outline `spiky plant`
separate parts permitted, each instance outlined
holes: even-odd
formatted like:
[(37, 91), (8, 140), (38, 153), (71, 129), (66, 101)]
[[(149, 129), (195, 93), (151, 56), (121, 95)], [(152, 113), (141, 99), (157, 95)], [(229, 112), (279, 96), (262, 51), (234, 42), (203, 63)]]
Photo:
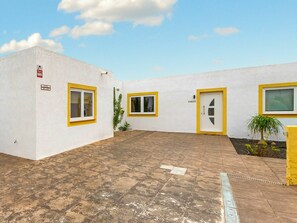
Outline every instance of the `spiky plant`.
[(257, 116), (253, 116), (249, 122), (248, 127), (249, 130), (253, 133), (260, 133), (260, 142), (264, 142), (265, 140), (264, 135), (270, 136), (271, 135), (277, 135), (279, 132), (282, 127), (283, 129), (282, 123), (276, 118), (271, 117), (267, 116), (259, 115), (255, 115)]
[(117, 127), (121, 122), (123, 118), (124, 113), (124, 109), (121, 107), (122, 95), (123, 94), (119, 94), (118, 98), (117, 100), (116, 96), (115, 87), (113, 90), (113, 104), (114, 108), (113, 123), (113, 127), (115, 131)]
[(127, 131), (130, 126), (130, 125), (126, 120), (123, 125), (119, 127), (119, 130), (122, 131)]

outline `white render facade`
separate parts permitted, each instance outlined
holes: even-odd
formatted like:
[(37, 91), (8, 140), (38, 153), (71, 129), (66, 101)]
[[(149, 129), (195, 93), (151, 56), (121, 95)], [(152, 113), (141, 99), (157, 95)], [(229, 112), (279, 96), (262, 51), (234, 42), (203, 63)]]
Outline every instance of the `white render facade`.
[[(274, 116), (278, 118), (284, 126), (289, 125), (297, 125), (297, 94), (297, 63), (283, 64), (257, 67), (227, 70), (189, 75), (133, 81), (124, 81), (122, 89), (124, 97), (124, 104), (127, 104), (127, 94), (141, 92), (158, 92), (158, 116), (130, 116), (126, 111), (126, 119), (133, 129), (174, 132), (199, 133), (199, 127), (197, 121), (199, 114), (197, 107), (200, 98), (197, 96), (197, 90), (225, 89), (226, 96), (226, 131), (221, 134), (236, 138), (256, 138), (257, 136), (250, 133), (247, 128), (247, 124), (251, 117), (260, 113), (259, 106), (260, 86), (266, 86), (270, 89), (294, 88), (294, 97), (293, 101), (294, 111), (288, 115), (275, 112)], [(285, 135), (282, 130), (277, 137), (271, 137), (271, 139), (285, 141)], [(128, 111), (130, 107), (125, 107)], [(202, 133), (207, 135), (207, 132)]]
[[(113, 87), (118, 88), (117, 94), (123, 93), (123, 100), (122, 105), (125, 110), (124, 121), (131, 123), (131, 129), (156, 131), (179, 132), (203, 134), (219, 134), (237, 138), (251, 138), (256, 137), (248, 132), (247, 123), (251, 116), (261, 113), (271, 113), (285, 125), (297, 125), (297, 63), (228, 70), (180, 76), (176, 76), (135, 81), (117, 81), (112, 74), (103, 75), (107, 71), (38, 47), (34, 47), (4, 58), (0, 59), (0, 152), (29, 159), (37, 160), (104, 139), (113, 137)], [(290, 111), (265, 111), (270, 105), (272, 110), (279, 105), (270, 104), (271, 97), (278, 95), (290, 95), (290, 100), (285, 102), (285, 106), (289, 106)], [(37, 77), (37, 66), (41, 66), (42, 72), (42, 78)], [(281, 133), (273, 139), (280, 140), (285, 140), (285, 135)], [(72, 101), (77, 99), (81, 104)], [(276, 103), (282, 103), (282, 98)]]
[[(112, 97), (113, 99), (113, 87), (116, 82), (111, 74), (105, 75), (100, 74), (105, 71), (84, 63), (52, 52), (38, 47), (34, 47), (17, 53), (0, 60), (0, 152), (25, 158), (36, 160), (53, 155), (97, 141), (108, 138), (113, 137), (113, 128), (112, 124), (113, 110)], [(71, 126), (69, 126), (68, 120), (68, 95), (69, 97), (68, 86), (69, 83), (85, 86), (91, 86), (97, 88), (97, 98), (96, 109), (97, 115), (96, 119), (93, 123)], [(37, 65), (42, 66), (43, 72), (43, 78), (37, 78)], [(51, 87), (51, 91), (41, 90), (41, 85), (46, 85)]]

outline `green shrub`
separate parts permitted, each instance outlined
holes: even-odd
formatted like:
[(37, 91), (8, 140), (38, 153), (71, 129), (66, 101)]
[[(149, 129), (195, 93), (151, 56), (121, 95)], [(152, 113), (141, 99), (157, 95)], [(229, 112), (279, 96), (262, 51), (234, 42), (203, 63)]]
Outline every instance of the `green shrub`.
[(258, 155), (258, 154), (257, 150), (253, 147), (252, 146), (251, 144), (245, 144), (246, 149), (248, 150), (251, 155)]
[(284, 128), (283, 127), (280, 121), (276, 118), (271, 117), (267, 116), (259, 115), (257, 115), (252, 117), (248, 124), (248, 129), (253, 133), (260, 133), (260, 141), (265, 141), (264, 134), (268, 137), (271, 135), (277, 135), (279, 132), (280, 128)]
[(126, 120), (125, 123), (121, 126), (119, 128), (120, 131), (127, 131), (130, 126), (130, 125)]
[(274, 142), (268, 143), (265, 141), (259, 141), (258, 143), (250, 144), (245, 144), (246, 149), (248, 150), (251, 155), (262, 156), (268, 156), (273, 157), (280, 153), (280, 148), (278, 148)]
[(117, 127), (121, 122), (123, 118), (124, 113), (124, 109), (121, 107), (122, 95), (122, 94), (119, 95), (117, 100), (116, 98), (115, 87), (113, 90), (113, 104), (114, 108), (113, 123), (113, 127), (115, 131)]
[(258, 143), (254, 144), (246, 144), (245, 146), (250, 153), (250, 154), (255, 155), (262, 156), (266, 156), (269, 154), (274, 155), (272, 154), (278, 153), (281, 151), (280, 150), (273, 141), (269, 146), (268, 144), (265, 140), (265, 135), (267, 139), (270, 135), (277, 135), (279, 132), (281, 128), (283, 128), (282, 124), (281, 123), (278, 119), (272, 117), (261, 115), (257, 115), (252, 117), (248, 124), (248, 129), (254, 134), (259, 133), (260, 135), (260, 140)]

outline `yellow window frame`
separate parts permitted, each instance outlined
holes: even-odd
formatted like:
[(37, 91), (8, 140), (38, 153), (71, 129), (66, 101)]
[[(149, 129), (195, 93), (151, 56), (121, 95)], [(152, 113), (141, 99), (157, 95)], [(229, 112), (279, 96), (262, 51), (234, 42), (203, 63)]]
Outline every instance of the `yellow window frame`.
[[(219, 135), (227, 135), (227, 88), (210, 88), (208, 89), (197, 89), (196, 92), (196, 102), (197, 100), (196, 107), (196, 133), (199, 134)], [(223, 130), (219, 132), (211, 132), (201, 131), (200, 126), (200, 121), (201, 123), (200, 116), (200, 95), (203, 93), (212, 93), (215, 92), (222, 92), (223, 96), (223, 102), (222, 100), (223, 106)]]
[[(127, 116), (130, 117), (158, 117), (158, 92), (156, 91), (152, 92), (147, 92), (129, 93), (127, 95)], [(130, 105), (131, 97), (140, 97), (143, 96), (154, 96), (155, 98), (155, 113), (153, 114), (143, 114), (145, 113), (137, 114), (131, 114), (131, 107)]]
[[(97, 119), (97, 87), (84, 85), (72, 83), (68, 83), (68, 102), (67, 123), (68, 127), (75, 126), (83, 125), (87, 124), (91, 124), (96, 123)], [(71, 121), (71, 89), (85, 90), (94, 92), (94, 105), (93, 103), (94, 109), (94, 118), (89, 120), (73, 121)]]
[(266, 114), (262, 111), (264, 111), (263, 104), (263, 93), (266, 88), (274, 88), (297, 87), (297, 82), (287, 82), (285, 83), (279, 83), (267, 84), (263, 84), (259, 85), (258, 90), (258, 113), (261, 115), (273, 117), (278, 118), (297, 118), (297, 114)]

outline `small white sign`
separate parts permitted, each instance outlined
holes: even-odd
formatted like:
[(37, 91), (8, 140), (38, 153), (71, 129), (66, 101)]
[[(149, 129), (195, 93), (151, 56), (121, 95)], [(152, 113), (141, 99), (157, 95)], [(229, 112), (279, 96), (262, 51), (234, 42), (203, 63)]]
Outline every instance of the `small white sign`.
[(41, 90), (47, 91), (51, 91), (51, 85), (49, 85), (41, 84)]

